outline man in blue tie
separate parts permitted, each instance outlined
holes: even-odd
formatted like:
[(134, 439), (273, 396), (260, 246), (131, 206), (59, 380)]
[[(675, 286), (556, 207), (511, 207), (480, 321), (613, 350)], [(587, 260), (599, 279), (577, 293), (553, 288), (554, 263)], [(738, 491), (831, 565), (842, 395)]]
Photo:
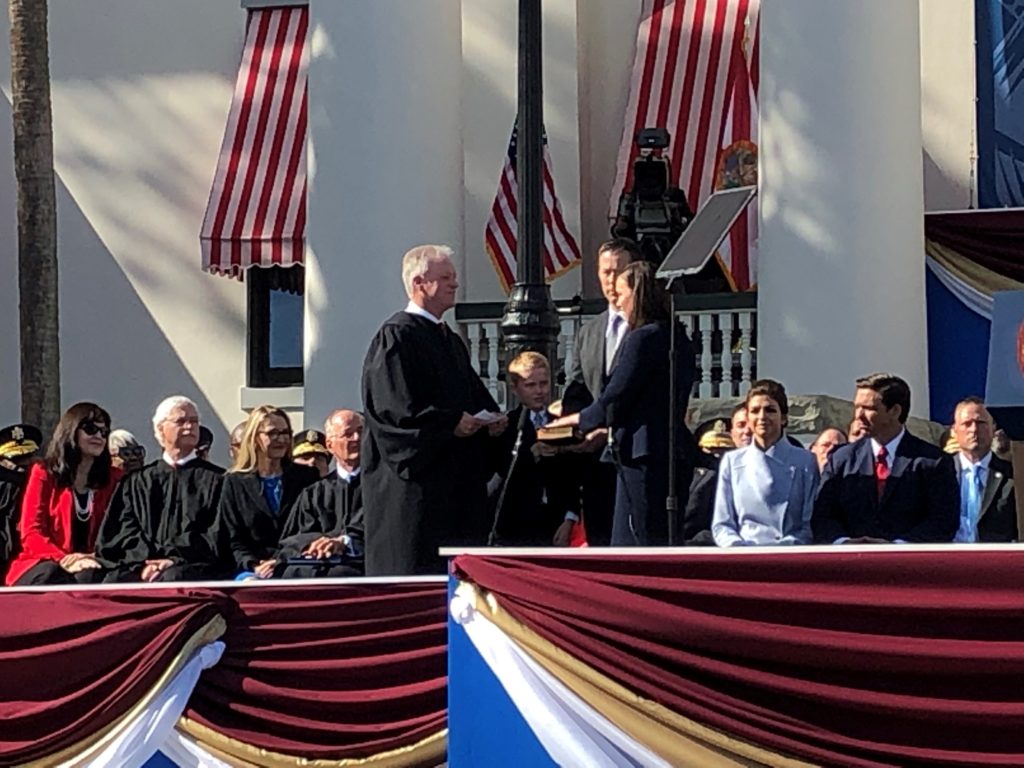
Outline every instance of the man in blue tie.
[(994, 455), (992, 449), (995, 425), (981, 398), (969, 396), (955, 406), (952, 431), (960, 448), (955, 461), (960, 488), (960, 525), (954, 540), (958, 542), (1010, 542), (1018, 539), (1015, 493), (1012, 465)]

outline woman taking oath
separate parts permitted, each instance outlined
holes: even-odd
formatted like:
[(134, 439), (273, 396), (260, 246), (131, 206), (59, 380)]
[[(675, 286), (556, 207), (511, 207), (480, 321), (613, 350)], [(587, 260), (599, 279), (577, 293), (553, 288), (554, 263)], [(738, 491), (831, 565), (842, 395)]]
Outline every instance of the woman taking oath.
[(115, 487), (122, 474), (120, 470), (112, 468), (107, 442), (110, 431), (110, 415), (94, 403), (83, 402), (72, 406), (62, 416), (49, 443), (44, 460), (31, 468), (22, 500), (20, 530), (22, 551), (12, 564), (6, 578), (7, 585), (18, 585), (94, 583), (102, 580), (101, 565), (93, 556), (96, 537)]
[(746, 406), (753, 437), (751, 445), (725, 453), (720, 464), (712, 528), (713, 540), (721, 547), (749, 545), (803, 544), (811, 542), (810, 520), (819, 478), (817, 462), (812, 453), (789, 443), (783, 431), (788, 419), (788, 400), (783, 386), (776, 381), (765, 379), (754, 383), (747, 394)]
[(239, 449), (232, 467), (225, 476), (219, 508), (225, 548), (234, 564), (238, 578), (267, 578), (272, 577), (279, 563), (274, 559), (283, 526), (294, 502), (303, 488), (319, 480), (319, 473), (315, 468), (291, 463), (292, 431), (289, 418), (283, 410), (264, 404), (254, 409), (245, 425)]
[[(602, 427), (610, 428), (613, 439), (609, 458), (617, 464), (617, 484), (611, 546), (654, 546), (668, 544), (666, 500), (668, 490), (670, 397), (669, 392), (670, 306), (668, 293), (655, 277), (653, 265), (647, 262), (633, 262), (618, 276), (616, 284), (617, 307), (626, 318), (629, 329), (615, 358), (608, 382), (597, 400), (579, 413), (556, 420), (551, 426), (574, 425), (584, 434)], [(677, 383), (678, 413), (681, 419), (685, 412), (694, 377), (694, 353), (684, 327), (678, 327)], [(684, 509), (693, 468), (681, 449), (677, 455), (679, 508)], [(679, 446), (693, 444), (692, 435), (682, 434)]]

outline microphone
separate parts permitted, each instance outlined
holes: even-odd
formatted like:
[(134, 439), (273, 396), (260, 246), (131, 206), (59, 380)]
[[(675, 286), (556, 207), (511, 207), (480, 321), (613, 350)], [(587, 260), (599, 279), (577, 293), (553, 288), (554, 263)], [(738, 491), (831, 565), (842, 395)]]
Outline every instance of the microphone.
[(616, 407), (616, 403), (610, 403), (605, 410), (606, 419), (608, 431), (608, 437), (607, 446), (613, 457), (614, 457), (616, 446), (614, 435), (614, 430)]
[(526, 425), (530, 416), (530, 410), (523, 404), (516, 428), (516, 436), (511, 453), (511, 459), (505, 479), (496, 505), (495, 512), (487, 542), (487, 546), (495, 546), (498, 542), (498, 529), (500, 518), (504, 505), (510, 481), (521, 449)]

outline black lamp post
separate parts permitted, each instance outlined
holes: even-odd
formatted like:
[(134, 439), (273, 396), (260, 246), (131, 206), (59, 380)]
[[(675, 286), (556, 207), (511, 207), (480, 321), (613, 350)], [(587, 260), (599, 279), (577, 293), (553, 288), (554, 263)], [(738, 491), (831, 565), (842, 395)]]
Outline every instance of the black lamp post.
[(522, 351), (531, 350), (545, 354), (555, 371), (559, 322), (555, 306), (544, 278), (542, 258), (543, 238), (543, 101), (542, 78), (542, 21), (541, 0), (519, 0), (518, 116), (517, 127), (517, 281), (510, 294), (501, 324), (501, 329), (506, 360), (510, 361)]

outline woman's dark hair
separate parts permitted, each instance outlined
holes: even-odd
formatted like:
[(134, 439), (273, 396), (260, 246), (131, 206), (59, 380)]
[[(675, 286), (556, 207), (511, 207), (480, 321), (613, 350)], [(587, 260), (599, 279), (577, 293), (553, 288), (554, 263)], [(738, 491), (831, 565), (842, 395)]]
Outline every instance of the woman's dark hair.
[[(73, 487), (77, 470), (82, 458), (77, 442), (77, 432), (81, 425), (91, 422), (105, 425), (109, 429), (111, 422), (109, 414), (102, 407), (90, 402), (80, 402), (70, 407), (61, 418), (48, 445), (43, 465), (55, 476), (58, 487)], [(95, 489), (106, 486), (110, 479), (111, 457), (105, 440), (104, 452), (93, 460), (87, 479), (87, 487)]]
[(783, 417), (788, 416), (788, 399), (784, 388), (782, 384), (772, 379), (762, 379), (754, 382), (751, 386), (747, 393), (744, 401), (744, 405), (749, 407), (749, 403), (754, 396), (765, 396), (775, 401), (778, 406)]
[(669, 295), (662, 283), (655, 276), (654, 266), (648, 261), (637, 261), (629, 264), (619, 275), (633, 291), (634, 297), (632, 316), (626, 318), (630, 328), (638, 328), (646, 324), (669, 321), (671, 313)]

